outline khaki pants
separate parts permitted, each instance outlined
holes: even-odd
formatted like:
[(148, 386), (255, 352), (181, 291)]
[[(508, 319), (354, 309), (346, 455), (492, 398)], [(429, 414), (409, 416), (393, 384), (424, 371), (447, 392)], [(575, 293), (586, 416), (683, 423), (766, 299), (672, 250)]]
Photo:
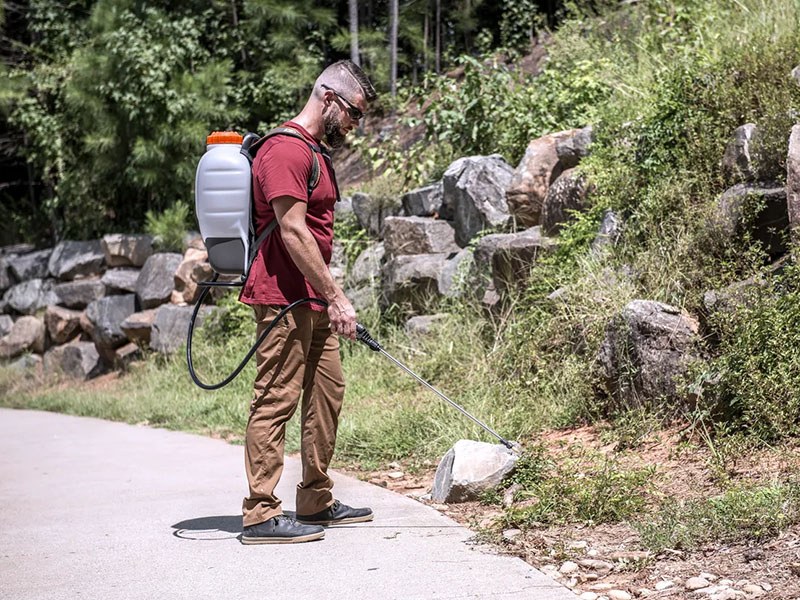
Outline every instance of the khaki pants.
[[(281, 319), (257, 351), (257, 373), (245, 441), (245, 461), (250, 494), (243, 502), (244, 526), (256, 525), (282, 513), (281, 502), (273, 493), (283, 471), (284, 458), (285, 426), (294, 413), (301, 399), (301, 440), (302, 480), (296, 491), (297, 514), (310, 515), (325, 509), (333, 503), (332, 481), (326, 473), (334, 450), (338, 420), (344, 394), (344, 381), (340, 362), (338, 337), (330, 331), (327, 313), (300, 306)], [(259, 336), (281, 309), (272, 306), (254, 305)]]

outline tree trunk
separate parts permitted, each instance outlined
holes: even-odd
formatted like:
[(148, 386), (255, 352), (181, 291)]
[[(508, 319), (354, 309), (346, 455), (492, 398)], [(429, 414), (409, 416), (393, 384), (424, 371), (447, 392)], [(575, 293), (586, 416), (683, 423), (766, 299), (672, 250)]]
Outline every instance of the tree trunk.
[(436, 0), (435, 37), (435, 68), (438, 75), (441, 71), (441, 36), (442, 32), (441, 19), (441, 0)]
[(390, 0), (390, 89), (392, 98), (396, 97), (397, 77), (398, 45), (398, 32), (399, 10), (399, 0)]
[(350, 40), (350, 47), (351, 61), (355, 64), (360, 66), (359, 44), (358, 37), (358, 0), (348, 0), (349, 12)]

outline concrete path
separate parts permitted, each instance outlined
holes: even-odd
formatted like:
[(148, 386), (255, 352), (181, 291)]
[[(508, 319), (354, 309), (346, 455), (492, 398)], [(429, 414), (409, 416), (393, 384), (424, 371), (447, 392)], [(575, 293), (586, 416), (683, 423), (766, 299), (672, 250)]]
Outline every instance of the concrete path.
[[(478, 599), (575, 600), (573, 594), (519, 559), (497, 555), (468, 543), (472, 533), (429, 507), (405, 497), (336, 473), (336, 496), (347, 503), (372, 506), (377, 516), (372, 523), (328, 528), (324, 540), (304, 544), (244, 546), (238, 540), (241, 531), (240, 502), (246, 489), (242, 447), (193, 435), (49, 413), (0, 409), (0, 599), (233, 599), (305, 600)], [(280, 491), (287, 510), (293, 509), (293, 486), (299, 478), (299, 461), (289, 458)]]

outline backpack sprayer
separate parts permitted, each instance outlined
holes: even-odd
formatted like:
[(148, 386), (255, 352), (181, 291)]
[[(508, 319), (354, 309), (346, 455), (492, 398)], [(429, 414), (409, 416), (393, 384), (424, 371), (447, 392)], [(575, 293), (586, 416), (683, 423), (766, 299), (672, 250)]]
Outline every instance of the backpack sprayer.
[[(212, 280), (197, 284), (203, 288), (192, 313), (187, 336), (186, 356), (189, 373), (195, 384), (206, 390), (220, 389), (237, 377), (281, 318), (298, 305), (309, 303), (327, 307), (329, 303), (315, 298), (302, 298), (283, 308), (262, 333), (233, 372), (220, 382), (212, 384), (203, 383), (195, 373), (192, 357), (192, 340), (196, 319), (203, 301), (213, 287), (243, 287), (251, 266), (260, 246), (277, 225), (277, 220), (273, 220), (263, 231), (257, 234), (254, 223), (251, 167), (257, 151), (266, 140), (277, 135), (295, 137), (308, 145), (312, 155), (312, 167), (308, 183), (309, 197), (319, 181), (320, 167), (318, 155), (323, 152), (320, 147), (308, 142), (297, 130), (287, 127), (273, 129), (262, 138), (250, 132), (244, 137), (234, 132), (215, 132), (207, 137), (207, 151), (199, 161), (195, 184), (195, 208), (201, 235), (208, 252), (208, 260), (214, 272)], [(356, 324), (356, 339), (374, 351), (379, 352), (449, 404), (493, 436), (509, 449), (515, 450), (515, 446), (383, 349), (362, 324)], [(240, 277), (232, 281), (218, 281), (220, 275)]]

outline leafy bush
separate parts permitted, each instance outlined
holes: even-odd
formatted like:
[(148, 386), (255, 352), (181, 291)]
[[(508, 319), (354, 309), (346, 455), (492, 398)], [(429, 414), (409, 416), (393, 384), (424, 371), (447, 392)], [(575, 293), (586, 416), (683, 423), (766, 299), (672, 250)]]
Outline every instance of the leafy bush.
[(182, 201), (178, 201), (159, 214), (148, 210), (145, 216), (145, 229), (147, 233), (153, 236), (155, 244), (161, 251), (182, 252), (184, 241), (187, 233), (188, 221), (190, 209), (188, 204)]

